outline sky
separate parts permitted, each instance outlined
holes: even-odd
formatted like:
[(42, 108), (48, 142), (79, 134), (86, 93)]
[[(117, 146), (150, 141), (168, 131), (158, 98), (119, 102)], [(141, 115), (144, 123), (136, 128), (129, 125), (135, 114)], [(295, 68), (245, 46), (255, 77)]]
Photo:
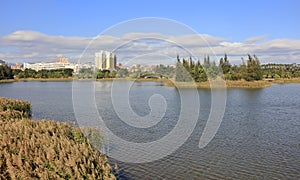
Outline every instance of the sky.
[[(300, 13), (300, 1), (294, 0), (258, 0), (240, 1), (236, 0), (218, 1), (167, 1), (150, 0), (140, 1), (117, 1), (113, 0), (107, 1), (97, 0), (93, 1), (49, 0), (28, 0), (24, 1), (8, 0), (1, 0), (0, 5), (0, 58), (8, 62), (23, 62), (54, 61), (61, 56), (66, 56), (75, 61), (82, 58), (93, 61), (93, 53), (99, 49), (112, 50), (126, 43), (126, 47), (119, 48), (119, 54), (118, 59), (121, 61), (142, 59), (157, 63), (163, 63), (164, 59), (172, 59), (178, 52), (185, 56), (189, 53), (196, 57), (202, 57), (207, 54), (216, 56), (215, 60), (226, 52), (233, 62), (239, 62), (241, 58), (249, 53), (258, 55), (263, 63), (273, 62), (288, 63), (300, 63), (300, 25), (299, 21)], [(186, 52), (180, 52), (178, 48), (174, 48), (175, 44), (185, 48)], [(89, 47), (83, 57), (83, 50)], [(146, 36), (149, 40), (142, 40)], [(141, 21), (144, 17), (147, 20)]]

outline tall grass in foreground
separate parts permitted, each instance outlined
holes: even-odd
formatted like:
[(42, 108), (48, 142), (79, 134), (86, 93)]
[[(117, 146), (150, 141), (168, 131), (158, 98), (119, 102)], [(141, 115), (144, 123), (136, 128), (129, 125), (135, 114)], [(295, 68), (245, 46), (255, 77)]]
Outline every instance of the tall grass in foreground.
[[(116, 179), (112, 173), (112, 169), (106, 156), (102, 154), (93, 147), (78, 127), (72, 127), (67, 123), (43, 120), (39, 121), (28, 119), (31, 114), (30, 102), (17, 101), (0, 97), (0, 179)], [(88, 133), (93, 133), (93, 129), (87, 129)]]
[(15, 100), (7, 98), (1, 98), (0, 96), (0, 117), (3, 121), (3, 119), (22, 118), (30, 118), (32, 114), (31, 109), (31, 104), (28, 102), (27, 101)]

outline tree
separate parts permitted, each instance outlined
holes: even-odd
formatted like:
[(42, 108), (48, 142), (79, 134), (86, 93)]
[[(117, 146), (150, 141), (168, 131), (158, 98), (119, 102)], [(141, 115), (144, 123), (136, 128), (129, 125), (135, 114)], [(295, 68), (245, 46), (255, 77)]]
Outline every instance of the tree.
[(101, 70), (97, 72), (97, 79), (101, 79), (104, 78), (104, 74)]
[(222, 58), (220, 59), (219, 66), (222, 70), (224, 75), (225, 74), (226, 74), (230, 71), (231, 67), (231, 63), (230, 65), (229, 61), (227, 57), (227, 54), (224, 55), (224, 59)]
[(258, 57), (255, 55), (252, 57), (249, 53), (248, 55), (248, 59), (247, 63), (246, 72), (244, 75), (244, 79), (247, 81), (261, 80), (263, 77), (263, 75), (260, 64)]
[[(182, 82), (191, 82), (192, 80), (192, 78), (188, 70), (186, 69), (189, 69), (187, 60), (184, 60), (183, 58), (183, 63), (181, 63), (180, 58), (179, 60), (177, 59), (176, 67), (175, 72), (175, 81)], [(179, 58), (179, 57), (178, 55), (177, 58)]]
[(174, 73), (175, 68), (171, 66), (165, 66), (161, 64), (159, 65), (157, 65), (154, 69), (154, 73), (160, 76), (167, 77), (171, 77), (175, 74)]
[(111, 78), (115, 78), (117, 73), (117, 71), (113, 70), (115, 71), (111, 71), (109, 77)]
[(120, 69), (117, 73), (116, 77), (119, 76), (117, 77), (123, 78), (128, 76), (129, 74), (128, 70), (126, 69)]
[(6, 65), (0, 65), (0, 80), (5, 79), (13, 79), (14, 77), (12, 69), (8, 66)]

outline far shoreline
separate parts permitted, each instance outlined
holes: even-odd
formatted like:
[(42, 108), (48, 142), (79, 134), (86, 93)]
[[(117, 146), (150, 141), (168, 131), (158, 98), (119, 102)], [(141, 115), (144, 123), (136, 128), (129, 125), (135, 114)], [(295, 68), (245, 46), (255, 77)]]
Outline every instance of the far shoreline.
[(216, 83), (217, 85), (212, 88), (219, 89), (224, 89), (224, 87), (228, 89), (257, 89), (269, 87), (275, 84), (300, 83), (300, 78), (296, 78), (284, 79), (286, 78), (279, 79), (275, 79), (271, 81), (266, 80), (254, 81), (236, 80), (238, 81), (227, 80), (221, 81), (227, 83), (225, 84), (227, 85), (223, 86), (223, 82), (218, 85), (218, 80), (211, 80), (203, 82), (197, 82), (193, 83), (187, 82), (175, 82), (170, 79), (164, 78), (152, 79), (154, 78), (114, 78), (92, 79), (78, 79), (71, 77), (73, 78), (30, 78), (14, 79), (10, 79), (0, 80), (0, 83), (24, 82), (31, 81), (50, 82), (54, 82), (77, 81), (89, 81), (93, 80), (100, 81), (125, 81), (148, 82), (164, 82), (165, 87), (166, 86), (180, 88), (187, 88), (208, 89), (212, 89), (211, 84), (212, 84)]

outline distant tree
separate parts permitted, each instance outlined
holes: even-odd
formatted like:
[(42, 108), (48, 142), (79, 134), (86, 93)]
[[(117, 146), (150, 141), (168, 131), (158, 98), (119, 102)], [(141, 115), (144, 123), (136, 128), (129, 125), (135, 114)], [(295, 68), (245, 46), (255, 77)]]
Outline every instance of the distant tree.
[(204, 56), (204, 60), (203, 67), (204, 69), (208, 69), (209, 68), (211, 64), (210, 61), (210, 57), (208, 56)]
[(118, 77), (123, 78), (128, 76), (129, 74), (128, 69), (120, 69), (117, 73), (116, 77)]
[(230, 71), (231, 67), (231, 64), (230, 64), (226, 53), (224, 56), (224, 60), (223, 58), (220, 59), (219, 66), (222, 70), (224, 75), (225, 74), (226, 74)]
[[(191, 82), (192, 80), (192, 78), (189, 71), (186, 69), (189, 69), (189, 65), (187, 61), (188, 60), (183, 60), (183, 62), (182, 64), (179, 58), (179, 60), (179, 62), (177, 58), (176, 68), (175, 71), (175, 81), (182, 82)], [(176, 57), (178, 58), (180, 57)]]
[(104, 78), (104, 74), (101, 70), (97, 72), (97, 79), (101, 79)]
[(109, 77), (111, 78), (115, 78), (117, 73), (117, 71), (113, 70), (112, 72), (111, 70)]
[(261, 80), (263, 78), (263, 74), (261, 68), (259, 60), (255, 54), (253, 57), (249, 54), (248, 55), (248, 59), (247, 63), (246, 72), (244, 75), (244, 79), (247, 81)]
[(161, 64), (159, 65), (157, 65), (154, 69), (154, 73), (160, 76), (167, 77), (172, 77), (174, 74), (175, 68), (170, 66), (165, 66)]
[(13, 79), (14, 77), (12, 69), (8, 66), (6, 65), (0, 65), (0, 80), (5, 79)]
[(197, 68), (195, 68), (197, 72), (197, 77), (195, 74), (195, 78), (194, 78), (196, 82), (203, 82), (207, 81), (208, 78), (206, 73), (204, 69), (199, 60), (198, 60), (196, 64)]

